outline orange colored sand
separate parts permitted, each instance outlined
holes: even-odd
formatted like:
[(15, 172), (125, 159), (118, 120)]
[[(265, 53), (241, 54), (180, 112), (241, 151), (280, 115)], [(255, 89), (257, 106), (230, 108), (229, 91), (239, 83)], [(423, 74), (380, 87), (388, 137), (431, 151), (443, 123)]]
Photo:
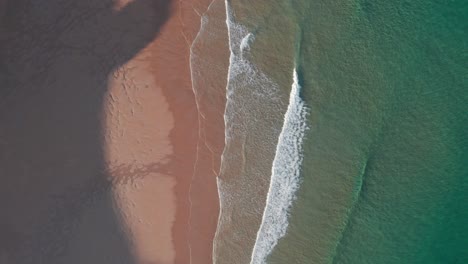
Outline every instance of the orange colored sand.
[[(227, 39), (211, 42), (209, 48), (198, 41), (197, 54), (204, 55), (215, 47), (219, 71), (197, 81), (191, 79), (190, 62), (190, 47), (200, 27), (200, 15), (206, 11), (211, 0), (175, 1), (169, 7), (165, 0), (79, 1), (71, 0), (49, 1), (36, 5), (24, 0), (0, 0), (0, 175), (2, 182), (0, 186), (0, 263), (62, 263), (165, 264), (210, 263), (219, 209), (216, 181), (224, 139), (223, 117), (227, 60)], [(217, 10), (223, 14), (222, 1), (218, 1)], [(192, 88), (192, 80), (196, 85), (196, 94)]]
[[(204, 72), (204, 77), (217, 80), (208, 84), (199, 79), (194, 94), (190, 65), (190, 48), (200, 28), (200, 15), (206, 12), (210, 1), (195, 1), (174, 3), (171, 16), (157, 38), (125, 65), (116, 71), (110, 84), (105, 110), (106, 149), (109, 168), (113, 177), (132, 174), (132, 181), (116, 181), (115, 195), (133, 242), (136, 256), (143, 263), (154, 261), (158, 263), (210, 263), (212, 259), (212, 245), (219, 209), (216, 178), (220, 164), (220, 157), (224, 144), (224, 125), (223, 116), (225, 100), (225, 78), (227, 72)], [(220, 45), (219, 54), (220, 66), (227, 69), (227, 35), (211, 45)], [(204, 52), (209, 52), (201, 40), (197, 38), (197, 54), (202, 56)], [(224, 7), (218, 3), (215, 11), (224, 14)]]

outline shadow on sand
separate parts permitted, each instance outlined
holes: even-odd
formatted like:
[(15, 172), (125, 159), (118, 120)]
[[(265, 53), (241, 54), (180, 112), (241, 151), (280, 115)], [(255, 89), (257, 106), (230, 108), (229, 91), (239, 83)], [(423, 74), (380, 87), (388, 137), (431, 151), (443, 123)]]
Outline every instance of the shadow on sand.
[(22, 0), (0, 0), (0, 230), (0, 264), (84, 264), (127, 264), (136, 263), (131, 251), (131, 247), (120, 222), (120, 217), (114, 208), (109, 178), (106, 174), (102, 146), (101, 115), (103, 98), (106, 92), (108, 77), (112, 71), (126, 62), (158, 36), (158, 31), (168, 18), (170, 11), (170, 0), (134, 0), (122, 8), (114, 8), (114, 0), (52, 0), (44, 1)]

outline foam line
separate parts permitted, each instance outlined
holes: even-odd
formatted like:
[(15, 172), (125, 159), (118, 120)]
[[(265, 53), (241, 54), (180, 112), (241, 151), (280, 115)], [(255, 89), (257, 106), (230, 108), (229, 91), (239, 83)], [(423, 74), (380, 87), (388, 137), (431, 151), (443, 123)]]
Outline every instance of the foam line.
[(285, 114), (283, 127), (279, 137), (275, 157), (273, 163), (269, 190), (261, 225), (258, 232), (251, 260), (251, 264), (264, 264), (278, 242), (287, 232), (289, 211), (295, 199), (296, 192), (299, 188), (301, 180), (300, 175), (300, 170), (303, 159), (303, 140), (307, 127), (306, 122), (307, 110), (300, 96), (300, 88), (296, 69), (294, 69), (293, 78), (293, 83), (290, 95), (288, 108)]

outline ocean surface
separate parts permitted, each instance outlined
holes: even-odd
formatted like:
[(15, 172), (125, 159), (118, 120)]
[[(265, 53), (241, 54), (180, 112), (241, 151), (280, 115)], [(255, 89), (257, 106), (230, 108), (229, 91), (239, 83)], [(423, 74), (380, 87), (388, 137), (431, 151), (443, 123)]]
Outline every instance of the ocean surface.
[(468, 199), (468, 24), (466, 18), (468, 2), (460, 0), (448, 1), (363, 1), (280, 0), (228, 1), (226, 7), (230, 54), (225, 117), (226, 141), (218, 182), (221, 210), (214, 245), (213, 259), (216, 264), (267, 263), (379, 263), (392, 264), (468, 263), (468, 215), (467, 211)]

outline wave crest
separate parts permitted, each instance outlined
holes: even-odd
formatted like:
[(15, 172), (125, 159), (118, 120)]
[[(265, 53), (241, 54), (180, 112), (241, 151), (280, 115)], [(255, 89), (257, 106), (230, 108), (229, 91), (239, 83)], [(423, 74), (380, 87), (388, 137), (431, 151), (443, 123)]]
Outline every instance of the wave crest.
[(270, 182), (270, 187), (260, 229), (259, 229), (251, 260), (251, 264), (257, 264), (266, 263), (266, 259), (271, 253), (278, 242), (287, 232), (288, 224), (288, 214), (300, 185), (300, 170), (303, 159), (303, 141), (305, 133), (307, 129), (306, 120), (308, 111), (303, 101), (300, 96), (300, 86), (296, 69), (294, 69), (293, 78), (293, 83), (290, 95), (289, 103), (284, 120), (283, 128), (279, 136), (276, 152), (272, 168), (272, 174)]

